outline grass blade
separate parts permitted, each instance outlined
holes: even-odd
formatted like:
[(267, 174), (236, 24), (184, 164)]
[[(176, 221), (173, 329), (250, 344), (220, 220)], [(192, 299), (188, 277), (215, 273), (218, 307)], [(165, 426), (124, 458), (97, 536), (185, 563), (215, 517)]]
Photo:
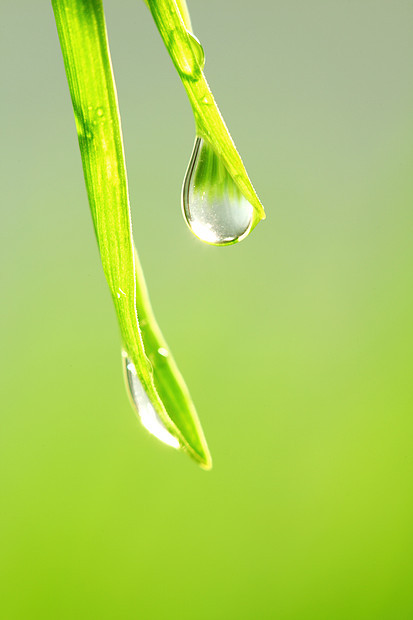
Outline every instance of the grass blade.
[(120, 328), (123, 345), (136, 370), (139, 381), (164, 426), (178, 441), (180, 447), (206, 469), (212, 465), (209, 451), (192, 402), (184, 382), (172, 358), (159, 354), (159, 349), (166, 349), (166, 345), (152, 313), (143, 276), (133, 242), (125, 163), (119, 112), (107, 38), (102, 0), (52, 0), (53, 7), (73, 106), (88, 197), (104, 272), (111, 292)]

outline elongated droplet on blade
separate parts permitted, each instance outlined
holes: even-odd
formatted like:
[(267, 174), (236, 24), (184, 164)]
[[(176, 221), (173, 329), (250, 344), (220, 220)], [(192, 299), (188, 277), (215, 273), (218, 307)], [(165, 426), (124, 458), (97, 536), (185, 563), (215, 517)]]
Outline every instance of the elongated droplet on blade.
[(152, 405), (146, 392), (139, 379), (135, 366), (128, 356), (126, 352), (122, 352), (126, 382), (129, 394), (133, 404), (144, 427), (154, 436), (164, 443), (176, 449), (180, 447), (178, 439), (171, 434), (165, 427), (159, 416)]
[(207, 243), (215, 245), (229, 245), (240, 241), (247, 236), (251, 229), (254, 211), (252, 206), (243, 195), (224, 165), (221, 159), (215, 152), (209, 143), (197, 136), (184, 181), (182, 193), (182, 205), (185, 219), (190, 229), (198, 238)]

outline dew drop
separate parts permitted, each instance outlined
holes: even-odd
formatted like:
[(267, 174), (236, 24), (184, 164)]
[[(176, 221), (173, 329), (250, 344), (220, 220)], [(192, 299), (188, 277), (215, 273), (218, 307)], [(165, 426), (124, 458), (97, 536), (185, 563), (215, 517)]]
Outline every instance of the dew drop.
[(195, 35), (188, 31), (189, 40), (195, 57), (200, 69), (203, 70), (205, 65), (205, 55), (204, 50), (201, 44)]
[(198, 238), (207, 243), (217, 245), (227, 245), (240, 241), (248, 235), (253, 221), (253, 207), (243, 195), (226, 168), (220, 157), (216, 153), (208, 142), (197, 136), (182, 188), (182, 204), (185, 219), (190, 229)]
[(204, 51), (199, 41), (195, 36), (188, 32), (186, 37), (182, 37), (181, 32), (173, 31), (170, 36), (171, 49), (173, 58), (181, 77), (185, 77), (193, 81), (198, 80), (205, 63), (205, 58)]
[(147, 394), (139, 379), (135, 366), (128, 356), (126, 352), (122, 352), (123, 361), (127, 387), (132, 401), (137, 411), (141, 422), (148, 432), (157, 438), (162, 442), (176, 449), (180, 447), (179, 441), (166, 429), (164, 425), (149, 399)]

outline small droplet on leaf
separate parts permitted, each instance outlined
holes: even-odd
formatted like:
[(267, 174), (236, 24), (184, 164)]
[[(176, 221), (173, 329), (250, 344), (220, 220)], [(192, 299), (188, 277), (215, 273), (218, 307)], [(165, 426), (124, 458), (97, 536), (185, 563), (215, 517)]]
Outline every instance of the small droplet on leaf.
[(203, 70), (205, 65), (205, 55), (203, 47), (195, 35), (188, 31), (191, 46), (195, 57), (200, 69)]
[(172, 56), (176, 66), (182, 78), (187, 78), (192, 81), (197, 81), (200, 77), (205, 64), (205, 57), (203, 47), (195, 36), (186, 30), (186, 37), (182, 38), (182, 33), (173, 31), (170, 36), (171, 45), (170, 47)]

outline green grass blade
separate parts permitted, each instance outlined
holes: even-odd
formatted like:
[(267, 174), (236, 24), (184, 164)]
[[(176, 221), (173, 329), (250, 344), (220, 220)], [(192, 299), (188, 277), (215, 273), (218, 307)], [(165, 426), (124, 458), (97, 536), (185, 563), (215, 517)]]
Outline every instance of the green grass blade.
[(205, 468), (211, 467), (211, 460), (204, 436), (186, 386), (172, 358), (159, 355), (159, 349), (167, 347), (153, 316), (137, 254), (134, 249), (120, 119), (101, 0), (52, 0), (57, 27), (74, 111), (86, 186), (103, 268), (111, 293), (119, 323), (124, 348), (136, 369), (139, 380), (157, 414), (168, 431), (179, 441), (180, 447)]

